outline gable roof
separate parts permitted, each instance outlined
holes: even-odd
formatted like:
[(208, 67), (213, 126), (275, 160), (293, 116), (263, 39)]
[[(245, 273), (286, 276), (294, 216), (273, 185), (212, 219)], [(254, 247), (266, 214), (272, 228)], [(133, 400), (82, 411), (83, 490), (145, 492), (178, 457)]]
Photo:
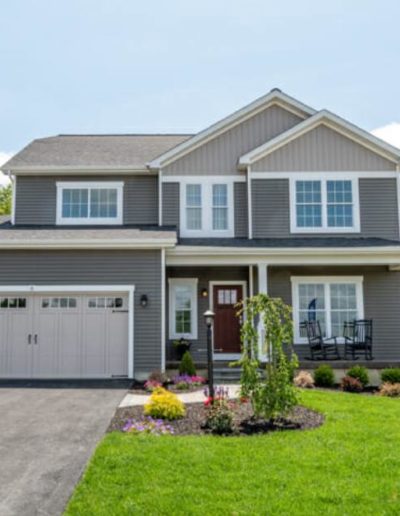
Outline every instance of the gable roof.
[(243, 169), (278, 149), (322, 124), (326, 125), (336, 131), (389, 160), (398, 163), (400, 159), (400, 149), (393, 146), (327, 110), (322, 110), (288, 130), (284, 132), (260, 146), (240, 157), (239, 162), (239, 168)]
[(34, 140), (2, 166), (3, 171), (58, 169), (119, 169), (146, 170), (146, 163), (150, 160), (190, 138), (192, 135), (182, 134), (155, 134), (153, 135), (61, 135)]
[(270, 105), (278, 105), (304, 118), (308, 117), (315, 114), (316, 110), (302, 103), (278, 89), (274, 88), (267, 94), (259, 98), (225, 118), (212, 125), (171, 149), (148, 163), (149, 169), (158, 169), (180, 158), (191, 151), (205, 143), (265, 109)]

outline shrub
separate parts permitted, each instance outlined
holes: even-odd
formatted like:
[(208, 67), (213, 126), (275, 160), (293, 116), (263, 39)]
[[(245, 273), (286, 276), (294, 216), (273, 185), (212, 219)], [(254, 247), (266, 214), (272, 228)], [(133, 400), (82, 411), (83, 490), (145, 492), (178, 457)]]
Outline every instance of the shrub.
[(212, 433), (221, 434), (225, 434), (232, 433), (233, 429), (233, 419), (234, 415), (232, 405), (229, 401), (223, 400), (215, 400), (212, 404), (208, 405), (206, 417), (206, 427), (210, 429)]
[[(243, 301), (238, 316), (245, 315), (245, 320), (241, 329), (241, 336), (243, 352), (242, 357), (238, 364), (242, 367), (240, 396), (249, 399), (255, 417), (273, 420), (287, 414), (292, 408), (298, 404), (298, 394), (293, 382), (293, 372), (298, 364), (296, 354), (289, 355), (284, 352), (283, 345), (293, 343), (293, 324), (291, 316), (291, 308), (278, 298), (272, 298), (265, 294), (259, 294)], [(269, 359), (265, 367), (265, 375), (260, 370), (261, 363), (258, 358), (259, 348), (259, 336), (257, 319), (261, 322), (264, 329), (262, 347), (268, 355)]]
[(357, 378), (349, 376), (343, 376), (342, 380), (340, 385), (342, 390), (348, 392), (362, 392), (363, 388), (361, 381)]
[(133, 420), (131, 419), (126, 422), (122, 430), (125, 432), (137, 434), (142, 433), (157, 435), (174, 434), (173, 428), (160, 419), (155, 419), (149, 416), (141, 420)]
[(381, 385), (379, 393), (381, 396), (394, 397), (400, 397), (400, 383), (394, 383), (386, 382)]
[(320, 365), (314, 372), (314, 380), (316, 385), (320, 387), (331, 387), (334, 385), (335, 381), (334, 373), (332, 367), (329, 365)]
[(185, 375), (194, 376), (196, 375), (196, 369), (191, 355), (189, 351), (186, 351), (183, 355), (182, 359), (179, 366), (179, 371), (180, 375), (187, 374)]
[(150, 380), (150, 379), (146, 381), (144, 385), (145, 390), (149, 392), (153, 392), (156, 389), (162, 387), (162, 384), (155, 380)]
[(145, 404), (144, 409), (144, 414), (157, 418), (172, 420), (180, 418), (185, 415), (185, 406), (174, 393), (170, 392), (163, 388), (156, 388), (153, 392), (148, 403)]
[(386, 368), (388, 369), (383, 369), (381, 372), (381, 379), (383, 383), (390, 383), (394, 384), (396, 383), (400, 383), (400, 368)]
[(167, 375), (159, 370), (153, 370), (149, 375), (148, 380), (156, 382), (162, 385), (169, 381)]
[(346, 376), (349, 377), (359, 380), (359, 381), (364, 389), (369, 383), (369, 376), (368, 371), (365, 367), (361, 366), (353, 366), (347, 371)]
[(305, 371), (300, 371), (296, 376), (294, 379), (294, 383), (296, 387), (305, 388), (313, 388), (314, 386), (314, 380), (312, 376), (309, 372)]

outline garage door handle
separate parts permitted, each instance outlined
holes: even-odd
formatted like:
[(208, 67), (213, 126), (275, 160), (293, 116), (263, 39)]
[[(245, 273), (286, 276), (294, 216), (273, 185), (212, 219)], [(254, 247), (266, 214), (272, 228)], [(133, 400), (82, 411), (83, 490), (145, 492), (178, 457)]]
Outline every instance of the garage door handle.
[(31, 344), (32, 339), (32, 335), (30, 333), (28, 336), (28, 345)]
[(38, 336), (36, 333), (34, 336), (34, 344), (38, 344)]

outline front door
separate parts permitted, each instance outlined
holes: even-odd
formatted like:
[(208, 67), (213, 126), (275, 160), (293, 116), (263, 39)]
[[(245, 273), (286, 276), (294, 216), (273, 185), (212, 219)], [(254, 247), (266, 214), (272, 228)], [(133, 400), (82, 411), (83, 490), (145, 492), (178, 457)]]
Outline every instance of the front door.
[(240, 285), (214, 285), (213, 292), (213, 308), (215, 313), (214, 330), (214, 353), (221, 353), (237, 354), (241, 352), (240, 331), (240, 322), (237, 316), (238, 309), (235, 305), (243, 299), (243, 287)]

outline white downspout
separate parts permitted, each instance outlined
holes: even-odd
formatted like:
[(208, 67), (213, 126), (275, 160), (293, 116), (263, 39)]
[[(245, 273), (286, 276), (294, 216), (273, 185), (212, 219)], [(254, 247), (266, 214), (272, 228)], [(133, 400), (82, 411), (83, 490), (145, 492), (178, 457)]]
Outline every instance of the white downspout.
[(251, 171), (251, 167), (247, 165), (247, 188), (248, 216), (248, 238), (251, 239), (253, 238), (253, 232), (252, 211), (252, 188)]

